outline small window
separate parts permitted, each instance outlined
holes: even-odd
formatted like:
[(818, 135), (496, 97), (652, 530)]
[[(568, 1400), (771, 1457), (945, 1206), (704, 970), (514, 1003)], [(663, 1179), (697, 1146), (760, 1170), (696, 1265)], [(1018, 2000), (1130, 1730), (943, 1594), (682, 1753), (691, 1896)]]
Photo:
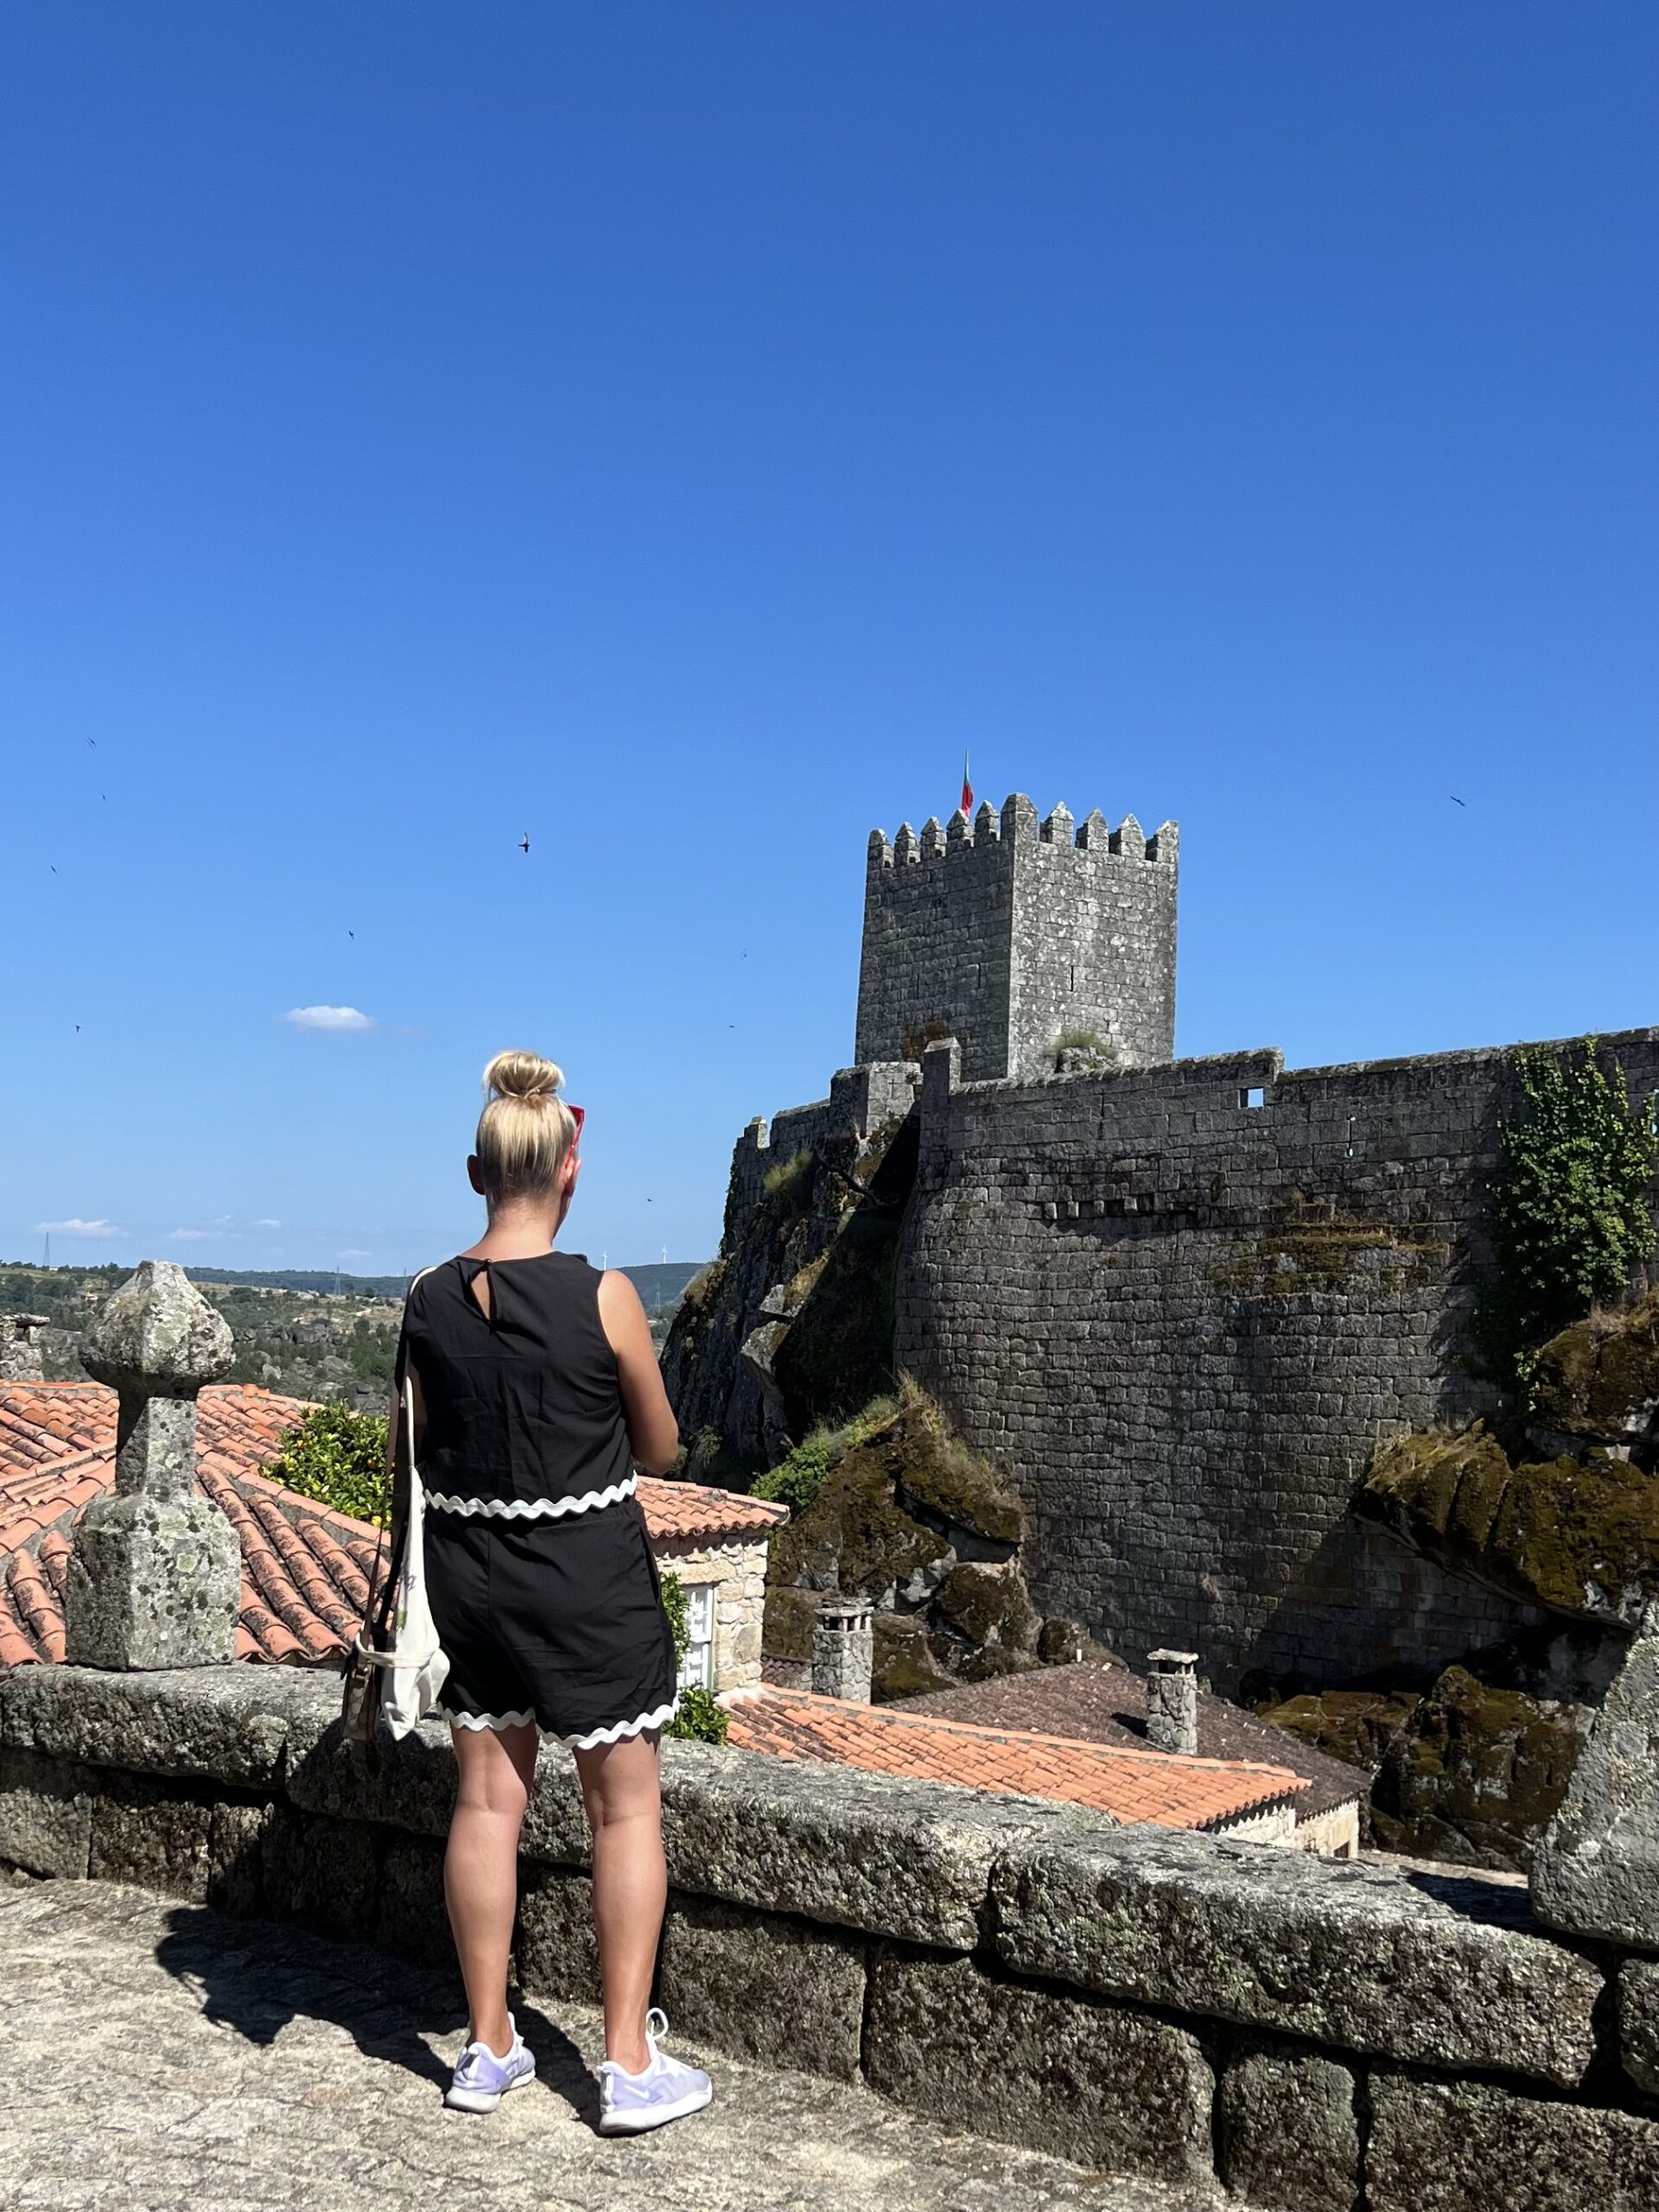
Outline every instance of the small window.
[(1265, 1108), (1265, 1089), (1262, 1086), (1250, 1086), (1240, 1090), (1239, 1103), (1241, 1108), (1249, 1110), (1258, 1110)]
[(713, 1655), (715, 1610), (715, 1585), (690, 1586), (684, 1589), (688, 1637), (687, 1651), (679, 1672), (679, 1686), (683, 1688), (699, 1686), (711, 1690), (714, 1686)]

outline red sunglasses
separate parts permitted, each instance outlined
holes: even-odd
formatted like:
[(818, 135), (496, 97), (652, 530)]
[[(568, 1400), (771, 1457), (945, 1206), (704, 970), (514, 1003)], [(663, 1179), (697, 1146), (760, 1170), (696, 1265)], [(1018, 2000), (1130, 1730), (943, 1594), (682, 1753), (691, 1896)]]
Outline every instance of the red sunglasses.
[(575, 1122), (575, 1129), (572, 1140), (572, 1150), (579, 1144), (585, 1122), (585, 1109), (580, 1106), (566, 1103)]

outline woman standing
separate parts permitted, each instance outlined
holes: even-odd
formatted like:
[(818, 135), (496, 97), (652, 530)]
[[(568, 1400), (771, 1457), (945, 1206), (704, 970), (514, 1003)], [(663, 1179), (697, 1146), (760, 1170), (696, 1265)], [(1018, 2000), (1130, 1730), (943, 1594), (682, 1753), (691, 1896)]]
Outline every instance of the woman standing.
[(468, 1177), (488, 1209), (486, 1234), (465, 1253), (418, 1277), (406, 1300), (403, 1387), (414, 1394), (429, 1602), (449, 1669), (440, 1707), (450, 1720), (460, 1782), (445, 1862), (446, 1899), (467, 1996), (470, 2031), (445, 2101), (463, 2111), (489, 2112), (535, 2071), (505, 2002), (520, 1828), (533, 1781), (540, 1730), (573, 1750), (593, 1839), (593, 1898), (601, 1969), (607, 2057), (600, 2068), (602, 2133), (642, 2133), (707, 2105), (710, 2080), (658, 2048), (667, 2023), (647, 2007), (667, 1888), (660, 1826), (658, 1735), (677, 1703), (673, 1643), (635, 1487), (634, 1465), (661, 1474), (673, 1466), (679, 1442), (639, 1297), (626, 1277), (552, 1249), (575, 1191), (582, 1113), (559, 1098), (560, 1069), (531, 1052), (505, 1052), (491, 1062)]

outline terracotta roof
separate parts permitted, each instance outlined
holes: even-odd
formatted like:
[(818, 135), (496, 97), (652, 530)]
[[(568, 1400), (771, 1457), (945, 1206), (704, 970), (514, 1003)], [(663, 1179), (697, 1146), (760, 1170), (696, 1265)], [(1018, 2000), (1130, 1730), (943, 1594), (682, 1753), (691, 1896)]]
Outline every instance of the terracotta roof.
[[(1078, 1664), (1047, 1668), (903, 1700), (903, 1711), (1008, 1729), (1030, 1730), (1128, 1749), (1145, 1747), (1146, 1682), (1127, 1667)], [(1368, 1773), (1320, 1753), (1223, 1698), (1201, 1692), (1198, 1702), (1198, 1742), (1202, 1756), (1229, 1760), (1262, 1761), (1287, 1767), (1305, 1778), (1310, 1787), (1297, 1803), (1298, 1820), (1312, 1819), (1365, 1796), (1370, 1782)]]
[(713, 1541), (740, 1535), (765, 1536), (789, 1519), (789, 1507), (747, 1496), (671, 1479), (640, 1476), (637, 1491), (652, 1538), (658, 1541)]
[[(375, 1562), (375, 1528), (296, 1495), (259, 1473), (308, 1406), (252, 1385), (209, 1386), (199, 1399), (198, 1467), (201, 1489), (227, 1514), (242, 1545), (244, 1574), (237, 1656), (286, 1663), (338, 1663), (360, 1621)], [(62, 1591), (73, 1527), (81, 1510), (113, 1484), (117, 1401), (113, 1391), (91, 1382), (0, 1383), (0, 1667), (60, 1660), (64, 1651)], [(787, 1517), (787, 1508), (701, 1486), (641, 1477), (639, 1495), (652, 1540), (720, 1541), (738, 1535), (762, 1535)]]
[(915, 1713), (904, 1706), (871, 1706), (770, 1687), (731, 1700), (728, 1741), (734, 1746), (794, 1759), (840, 1764), (1086, 1806), (1122, 1822), (1144, 1821), (1179, 1828), (1211, 1828), (1292, 1799), (1308, 1788), (1306, 1782), (1286, 1766), (1200, 1758), (1175, 1758), (1145, 1749), (1123, 1749), (1020, 1730), (1001, 1730)]

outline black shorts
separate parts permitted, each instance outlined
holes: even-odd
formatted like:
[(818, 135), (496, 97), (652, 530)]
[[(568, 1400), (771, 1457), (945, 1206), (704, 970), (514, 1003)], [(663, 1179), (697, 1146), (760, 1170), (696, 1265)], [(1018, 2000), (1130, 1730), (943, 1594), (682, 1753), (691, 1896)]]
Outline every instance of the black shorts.
[(524, 1520), (458, 1515), (428, 1506), (423, 1522), (429, 1604), (449, 1669), (437, 1709), (462, 1727), (498, 1729), (531, 1722), (578, 1750), (664, 1726), (677, 1702), (673, 1643), (642, 1510), (632, 1497), (615, 1504), (558, 1517)]

